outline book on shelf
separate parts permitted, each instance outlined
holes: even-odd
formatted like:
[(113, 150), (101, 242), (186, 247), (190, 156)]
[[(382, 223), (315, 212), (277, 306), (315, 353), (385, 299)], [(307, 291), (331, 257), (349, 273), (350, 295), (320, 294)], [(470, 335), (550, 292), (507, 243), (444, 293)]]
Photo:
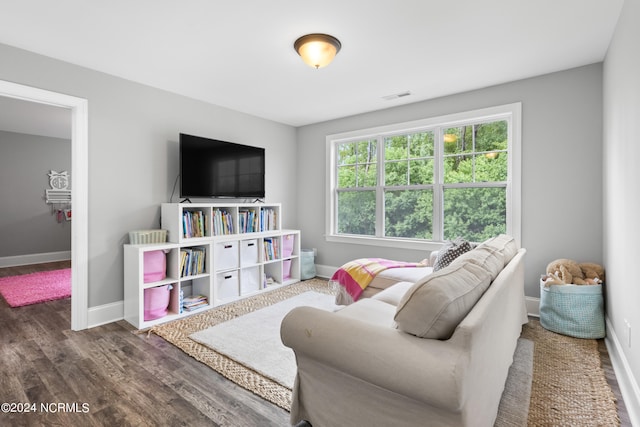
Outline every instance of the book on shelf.
[(202, 274), (205, 273), (205, 262), (206, 252), (204, 248), (182, 248), (180, 251), (180, 277), (184, 277)]
[(274, 260), (279, 258), (279, 244), (277, 238), (264, 238), (263, 242), (264, 246), (264, 255), (266, 261)]
[(234, 229), (232, 215), (228, 211), (221, 209), (215, 209), (213, 213), (214, 235), (223, 235), (234, 234)]
[(183, 213), (183, 238), (204, 237), (206, 234), (206, 217), (203, 211), (199, 210), (192, 211), (190, 210), (185, 210)]
[(256, 214), (255, 210), (239, 210), (239, 229), (241, 233), (250, 233), (258, 231), (258, 217)]
[(182, 306), (184, 310), (190, 312), (208, 306), (208, 298), (203, 295), (193, 295), (195, 296), (184, 297)]
[(277, 229), (277, 215), (275, 209), (269, 208), (265, 208), (260, 210), (260, 231), (268, 231)]

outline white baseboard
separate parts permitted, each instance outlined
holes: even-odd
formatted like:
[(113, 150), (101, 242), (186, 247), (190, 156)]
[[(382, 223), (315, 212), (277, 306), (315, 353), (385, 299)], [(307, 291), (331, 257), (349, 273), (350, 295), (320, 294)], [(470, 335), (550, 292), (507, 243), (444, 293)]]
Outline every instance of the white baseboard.
[(0, 268), (34, 264), (70, 260), (71, 258), (71, 251), (61, 251), (59, 252), (55, 252), (35, 254), (21, 255), (16, 256), (0, 257)]
[(118, 321), (124, 319), (124, 300), (95, 307), (90, 307), (88, 310), (88, 328), (92, 328), (98, 326)]
[(606, 333), (605, 342), (620, 391), (622, 395), (632, 426), (640, 426), (640, 387), (632, 372), (624, 352), (620, 341), (617, 337), (608, 317), (606, 317)]
[(335, 267), (329, 266), (316, 264), (315, 266), (316, 270), (316, 276), (328, 279), (332, 277), (332, 276), (338, 268), (339, 267)]
[(525, 300), (527, 312), (529, 316), (536, 317), (540, 317), (539, 306), (540, 302), (539, 298), (525, 296)]

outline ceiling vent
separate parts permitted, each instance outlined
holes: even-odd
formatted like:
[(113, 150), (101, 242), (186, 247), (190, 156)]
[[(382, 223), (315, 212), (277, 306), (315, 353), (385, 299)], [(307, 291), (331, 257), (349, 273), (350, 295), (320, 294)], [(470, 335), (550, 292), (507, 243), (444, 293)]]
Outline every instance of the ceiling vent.
[(411, 95), (410, 91), (406, 91), (400, 93), (384, 96), (382, 98), (387, 101), (404, 97)]

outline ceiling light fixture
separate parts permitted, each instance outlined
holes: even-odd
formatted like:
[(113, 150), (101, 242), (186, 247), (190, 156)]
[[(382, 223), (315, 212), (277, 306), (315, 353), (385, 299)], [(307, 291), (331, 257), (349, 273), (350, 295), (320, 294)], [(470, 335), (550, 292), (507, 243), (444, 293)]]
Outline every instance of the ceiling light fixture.
[(341, 42), (336, 38), (326, 34), (315, 33), (305, 35), (297, 39), (294, 43), (294, 49), (301, 57), (305, 63), (317, 69), (324, 67), (331, 63), (334, 58), (341, 48)]

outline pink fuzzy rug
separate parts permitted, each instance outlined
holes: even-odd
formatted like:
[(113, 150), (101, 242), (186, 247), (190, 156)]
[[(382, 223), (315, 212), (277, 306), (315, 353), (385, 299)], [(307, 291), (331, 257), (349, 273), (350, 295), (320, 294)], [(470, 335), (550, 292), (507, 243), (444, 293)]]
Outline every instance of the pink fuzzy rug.
[(71, 296), (71, 268), (66, 269), (56, 270), (0, 278), (0, 293), (11, 307), (17, 307), (39, 303), (41, 302), (67, 298)]

